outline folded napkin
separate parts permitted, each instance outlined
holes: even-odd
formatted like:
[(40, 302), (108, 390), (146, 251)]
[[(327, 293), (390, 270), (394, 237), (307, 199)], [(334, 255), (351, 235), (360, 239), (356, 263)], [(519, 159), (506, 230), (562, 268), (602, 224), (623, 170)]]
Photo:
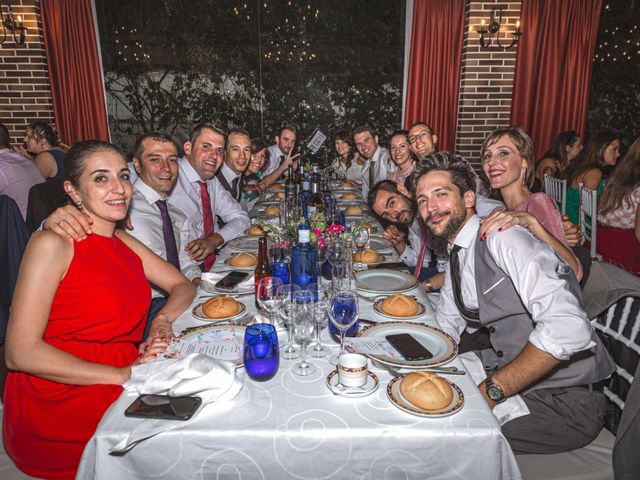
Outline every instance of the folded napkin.
[[(499, 422), (501, 426), (509, 421), (522, 416), (530, 414), (530, 412), (524, 401), (520, 395), (513, 395), (494, 407), (492, 412)], [(487, 376), (479, 357), (474, 352), (466, 352), (458, 356), (463, 363), (467, 371), (476, 385), (483, 381)]]
[[(131, 379), (123, 385), (127, 392), (134, 392), (140, 394), (152, 394), (174, 396), (199, 396), (202, 400), (202, 406), (210, 403), (231, 400), (236, 397), (242, 387), (242, 382), (236, 377), (236, 367), (235, 363), (216, 360), (201, 354), (193, 354), (181, 359), (165, 359), (132, 367)], [(168, 431), (191, 422), (197, 416), (197, 412), (192, 419), (185, 421), (154, 419), (144, 419), (130, 432), (126, 438), (110, 449), (110, 453), (123, 453), (129, 450), (142, 441), (163, 432)]]
[[(211, 272), (206, 272), (202, 274), (201, 280), (203, 284), (208, 290), (213, 291), (216, 283), (230, 272), (228, 269), (223, 271)], [(247, 279), (239, 283), (236, 289), (241, 289), (247, 287), (253, 286), (255, 282), (254, 276), (252, 273)]]

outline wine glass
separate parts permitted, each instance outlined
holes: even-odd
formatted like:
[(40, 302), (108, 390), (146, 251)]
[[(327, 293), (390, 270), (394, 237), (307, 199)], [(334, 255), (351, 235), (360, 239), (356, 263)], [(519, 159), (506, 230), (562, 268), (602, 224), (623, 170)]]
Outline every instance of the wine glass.
[(296, 338), (300, 341), (301, 347), (301, 361), (293, 365), (292, 372), (297, 375), (304, 376), (311, 374), (317, 371), (317, 367), (311, 364), (306, 361), (306, 343), (312, 339), (314, 330), (314, 309), (313, 294), (308, 290), (302, 290), (293, 293), (292, 304), (292, 309), (293, 313), (292, 317), (293, 331)]
[(361, 266), (363, 265), (362, 258), (362, 252), (366, 246), (369, 241), (369, 230), (363, 226), (359, 226), (354, 230), (353, 235), (353, 242), (356, 247), (359, 254), (360, 261), (358, 262)]
[(277, 316), (276, 315), (278, 304), (277, 291), (283, 285), (281, 279), (272, 277), (266, 277), (259, 280), (257, 287), (257, 296), (260, 307), (269, 313), (269, 324), (276, 325)]
[(284, 321), (287, 328), (288, 336), (287, 345), (282, 347), (283, 349), (281, 353), (282, 358), (287, 359), (293, 359), (298, 358), (300, 354), (293, 344), (292, 333), (292, 299), (294, 294), (302, 289), (299, 286), (290, 284), (280, 286), (277, 293), (280, 318)]
[(327, 246), (327, 258), (330, 264), (333, 265), (337, 263), (344, 262), (346, 259), (346, 243), (344, 240), (337, 238), (332, 238), (329, 242)]
[(313, 283), (309, 285), (308, 289), (313, 294), (314, 300), (314, 318), (316, 329), (316, 341), (314, 346), (308, 346), (307, 353), (314, 357), (318, 358), (326, 356), (330, 353), (330, 350), (321, 343), (321, 333), (329, 304), (330, 292), (331, 290), (328, 284)]
[(274, 326), (270, 324), (259, 323), (247, 326), (244, 337), (243, 354), (245, 369), (250, 378), (259, 381), (265, 381), (271, 379), (276, 373), (279, 367), (278, 342), (277, 334)]
[(346, 332), (357, 320), (358, 312), (358, 304), (356, 295), (353, 291), (343, 290), (336, 290), (332, 295), (329, 302), (329, 317), (334, 326), (340, 331), (341, 343), (339, 355), (332, 355), (329, 359), (330, 363), (337, 364), (340, 357), (344, 351), (344, 340)]

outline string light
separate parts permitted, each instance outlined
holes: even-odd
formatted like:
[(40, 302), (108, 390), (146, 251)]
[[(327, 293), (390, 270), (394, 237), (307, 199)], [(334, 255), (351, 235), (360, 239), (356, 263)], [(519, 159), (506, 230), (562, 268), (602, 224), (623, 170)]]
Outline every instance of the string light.
[(138, 64), (143, 61), (147, 61), (151, 58), (146, 49), (141, 41), (136, 39), (137, 37), (137, 28), (128, 28), (121, 26), (120, 28), (116, 28), (114, 32), (114, 43), (118, 45), (117, 56), (125, 63), (129, 65), (134, 64)]
[(640, 45), (640, 31), (637, 24), (631, 25), (621, 23), (627, 21), (637, 21), (638, 15), (628, 15), (627, 6), (624, 2), (611, 2), (604, 5), (602, 16), (602, 20), (606, 21), (608, 16), (616, 16), (613, 18), (620, 19), (617, 25), (608, 27), (601, 30), (598, 36), (598, 45), (594, 56), (593, 61), (602, 63), (607, 62), (613, 62), (617, 63), (619, 60), (636, 61), (640, 60), (640, 51), (633, 47)]

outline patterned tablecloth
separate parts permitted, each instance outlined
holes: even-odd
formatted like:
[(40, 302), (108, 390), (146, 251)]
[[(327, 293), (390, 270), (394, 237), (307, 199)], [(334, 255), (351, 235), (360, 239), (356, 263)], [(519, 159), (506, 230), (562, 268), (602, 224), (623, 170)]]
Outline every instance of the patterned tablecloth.
[[(78, 478), (121, 479), (211, 478), (258, 479), (379, 479), (480, 479), (521, 478), (515, 458), (495, 418), (489, 410), (469, 375), (447, 377), (462, 389), (465, 400), (463, 408), (455, 414), (440, 418), (424, 418), (405, 413), (393, 405), (387, 396), (386, 387), (392, 376), (388, 371), (369, 364), (381, 382), (378, 390), (370, 396), (355, 399), (336, 396), (325, 385), (325, 377), (335, 368), (325, 359), (311, 359), (320, 369), (308, 378), (292, 375), (291, 367), (297, 360), (281, 360), (280, 368), (275, 378), (263, 383), (252, 381), (240, 370), (244, 387), (234, 401), (207, 405), (193, 421), (140, 443), (123, 456), (111, 456), (108, 451), (142, 420), (124, 417), (124, 411), (136, 396), (124, 393), (105, 415), (83, 455)], [(417, 321), (437, 325), (434, 312), (423, 292), (417, 288), (410, 292), (427, 305), (427, 313)], [(190, 307), (173, 325), (177, 333), (186, 327), (205, 324), (192, 316)], [(388, 321), (373, 311), (371, 302), (360, 300), (361, 317), (379, 321)], [(251, 312), (255, 312), (253, 296), (238, 297)], [(324, 342), (338, 348), (324, 329)], [(464, 369), (461, 359), (456, 358), (450, 364)], [(223, 251), (219, 265), (229, 253)]]

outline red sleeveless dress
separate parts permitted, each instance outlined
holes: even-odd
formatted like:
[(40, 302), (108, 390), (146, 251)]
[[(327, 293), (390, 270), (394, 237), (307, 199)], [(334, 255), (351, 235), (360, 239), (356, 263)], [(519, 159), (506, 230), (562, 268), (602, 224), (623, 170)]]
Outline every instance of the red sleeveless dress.
[[(120, 367), (130, 365), (138, 355), (134, 342), (140, 342), (151, 297), (150, 288), (145, 276), (140, 258), (118, 238), (92, 235), (83, 241), (74, 243), (74, 255), (66, 275), (60, 283), (54, 298), (44, 338), (47, 343), (87, 361)], [(6, 451), (20, 469), (29, 475), (51, 479), (74, 478), (84, 447), (95, 431), (98, 423), (106, 410), (120, 395), (122, 387), (118, 385), (99, 385), (81, 386), (58, 383), (20, 372), (10, 372), (6, 381), (4, 396), (3, 440)]]

